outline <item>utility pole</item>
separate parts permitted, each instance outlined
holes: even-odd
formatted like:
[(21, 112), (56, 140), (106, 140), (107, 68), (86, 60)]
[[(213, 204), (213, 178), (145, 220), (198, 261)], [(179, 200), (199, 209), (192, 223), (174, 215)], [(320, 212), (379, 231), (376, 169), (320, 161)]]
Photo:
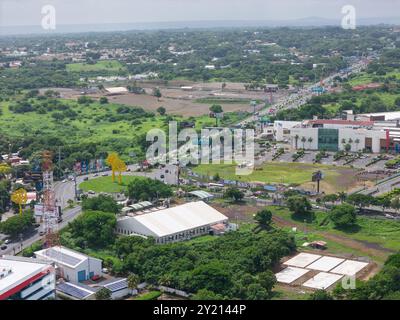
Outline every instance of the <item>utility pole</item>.
[(58, 165), (60, 172), (62, 172), (61, 165), (61, 146), (59, 146), (58, 151)]
[(75, 171), (73, 175), (74, 182), (74, 186), (75, 200), (76, 202), (78, 199), (77, 184), (77, 177)]

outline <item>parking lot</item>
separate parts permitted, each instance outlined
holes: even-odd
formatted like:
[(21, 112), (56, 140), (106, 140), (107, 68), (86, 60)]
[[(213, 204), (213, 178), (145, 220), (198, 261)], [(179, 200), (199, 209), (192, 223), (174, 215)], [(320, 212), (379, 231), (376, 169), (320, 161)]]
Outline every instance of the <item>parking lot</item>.
[[(364, 154), (358, 158), (356, 153), (349, 153), (349, 156), (344, 157), (336, 161), (334, 159), (335, 152), (326, 152), (327, 157), (322, 158), (319, 164), (342, 166), (351, 166), (355, 168), (363, 169), (371, 172), (379, 170), (386, 170), (385, 164), (388, 159), (391, 159), (395, 156), (387, 155), (387, 160), (381, 160), (368, 166), (378, 155), (374, 154)], [(261, 148), (261, 155), (256, 158), (255, 165), (260, 165), (265, 162), (269, 162), (273, 161), (280, 162), (293, 162), (293, 155), (297, 153), (300, 150), (292, 150), (289, 145), (278, 145), (274, 148), (265, 149)], [(299, 163), (314, 163), (317, 155), (320, 151), (314, 151), (306, 150), (304, 156), (295, 161)], [(273, 157), (282, 146), (285, 150), (284, 154), (280, 155), (277, 159), (273, 160)], [(355, 161), (349, 161), (352, 157), (356, 157)]]

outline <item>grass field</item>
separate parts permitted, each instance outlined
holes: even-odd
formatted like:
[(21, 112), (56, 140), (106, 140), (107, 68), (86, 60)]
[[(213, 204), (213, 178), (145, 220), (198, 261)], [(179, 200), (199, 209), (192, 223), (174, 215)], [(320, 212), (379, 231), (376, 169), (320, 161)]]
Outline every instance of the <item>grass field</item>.
[[(374, 244), (378, 244), (385, 248), (392, 250), (400, 250), (400, 222), (395, 220), (389, 220), (359, 216), (357, 218), (357, 225), (352, 228), (340, 230), (335, 228), (328, 218), (328, 213), (324, 212), (315, 212), (315, 219), (312, 221), (304, 222), (304, 220), (295, 220), (287, 208), (275, 207), (269, 207), (273, 212), (275, 214), (289, 221), (292, 221), (299, 225), (310, 227), (315, 231), (328, 231), (329, 233), (341, 236), (345, 236), (351, 239), (362, 241), (366, 241)], [(342, 252), (344, 248), (340, 248)]]
[[(82, 182), (78, 187), (84, 191), (88, 191), (91, 190), (99, 193), (101, 192), (112, 193), (116, 193), (126, 191), (129, 183), (134, 180), (140, 179), (144, 179), (143, 177), (131, 176), (122, 176), (122, 183), (121, 185), (116, 182), (112, 183), (112, 179), (111, 175), (106, 177), (101, 177)], [(117, 181), (117, 176), (116, 179)]]
[(346, 167), (339, 167), (324, 165), (296, 163), (274, 163), (270, 162), (265, 164), (261, 167), (254, 170), (252, 174), (245, 176), (239, 176), (235, 174), (236, 165), (226, 164), (220, 164), (200, 165), (194, 168), (193, 171), (200, 174), (208, 176), (214, 176), (217, 172), (221, 178), (246, 182), (278, 183), (293, 184), (303, 184), (311, 182), (312, 173), (320, 169), (324, 174), (324, 183), (331, 185), (333, 189), (344, 190), (350, 186), (354, 181), (354, 176), (357, 170)]
[(377, 76), (373, 74), (369, 74), (365, 72), (363, 72), (359, 74), (355, 77), (353, 79), (349, 80), (349, 85), (354, 86), (366, 84), (373, 82), (374, 82), (374, 78), (384, 79), (389, 77), (393, 77), (400, 78), (400, 72), (395, 70), (396, 71), (388, 72), (386, 75), (382, 76)]
[(155, 300), (163, 294), (159, 291), (151, 291), (132, 299), (135, 300)]
[(66, 67), (68, 72), (85, 72), (102, 71), (106, 71), (117, 72), (121, 70), (125, 70), (125, 67), (118, 61), (114, 60), (111, 60), (107, 61), (98, 61), (98, 62), (94, 64), (82, 63), (78, 63), (68, 64)]

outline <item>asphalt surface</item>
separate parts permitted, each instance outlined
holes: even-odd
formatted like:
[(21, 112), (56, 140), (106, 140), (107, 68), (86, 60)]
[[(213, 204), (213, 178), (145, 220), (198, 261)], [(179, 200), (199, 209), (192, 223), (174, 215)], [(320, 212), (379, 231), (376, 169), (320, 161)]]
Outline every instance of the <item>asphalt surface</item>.
[[(274, 109), (277, 111), (287, 109), (292, 109), (297, 108), (309, 101), (314, 94), (311, 90), (313, 88), (320, 85), (320, 81), (300, 90), (296, 93), (294, 93), (285, 98), (281, 99), (275, 104), (269, 108), (265, 110), (258, 112), (258, 116), (252, 116), (240, 122), (239, 125), (244, 125), (251, 122), (256, 121), (255, 117), (261, 116), (268, 115), (270, 109)], [(333, 85), (333, 79), (338, 76), (342, 78), (346, 78), (351, 74), (360, 72), (366, 66), (363, 61), (358, 61), (351, 66), (348, 74), (335, 73), (322, 80), (325, 85)]]
[[(43, 238), (40, 234), (41, 229), (42, 231), (42, 226), (33, 231), (22, 239), (22, 243), (20, 240), (15, 240), (7, 245), (7, 250), (0, 250), (0, 255), (13, 255), (17, 254), (25, 248), (30, 246), (35, 242)], [(71, 209), (65, 210), (63, 213), (63, 221), (57, 225), (59, 229), (64, 228), (67, 224), (78, 216), (81, 212), (81, 208), (82, 207), (78, 206)]]

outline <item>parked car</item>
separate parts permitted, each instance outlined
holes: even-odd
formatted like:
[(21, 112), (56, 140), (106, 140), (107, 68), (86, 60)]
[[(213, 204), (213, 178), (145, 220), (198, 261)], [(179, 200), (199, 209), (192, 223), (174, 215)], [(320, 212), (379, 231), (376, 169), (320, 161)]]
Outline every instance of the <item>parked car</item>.
[(6, 239), (4, 242), (5, 245), (6, 243), (6, 245), (11, 243), (12, 241), (10, 239)]
[(98, 281), (101, 277), (99, 275), (95, 275), (91, 277), (91, 280), (94, 281)]
[(46, 233), (44, 231), (40, 231), (39, 234), (41, 236), (42, 236)]
[(8, 248), (7, 245), (2, 245), (0, 248), (2, 250), (6, 250)]
[(90, 178), (86, 177), (85, 176), (84, 181), (88, 181), (89, 179)]

